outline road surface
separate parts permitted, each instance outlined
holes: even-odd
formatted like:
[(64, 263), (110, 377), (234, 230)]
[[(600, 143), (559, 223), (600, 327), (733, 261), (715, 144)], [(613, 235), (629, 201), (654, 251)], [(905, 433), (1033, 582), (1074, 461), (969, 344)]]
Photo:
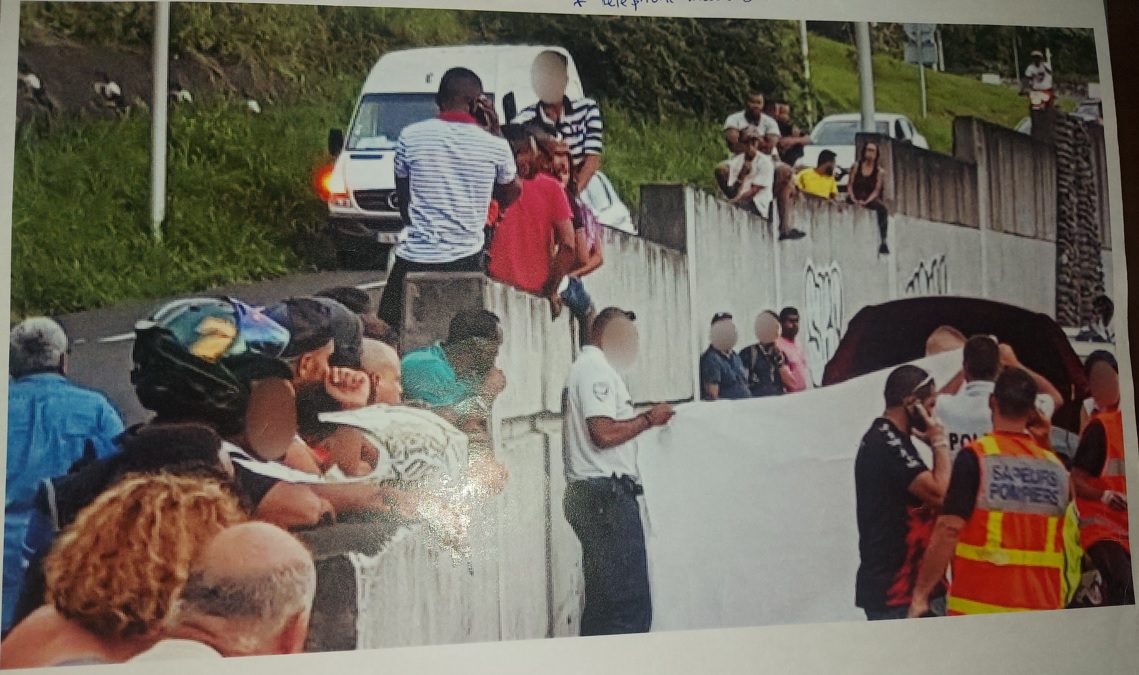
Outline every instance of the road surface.
[[(137, 402), (129, 377), (134, 323), (171, 298), (152, 301), (128, 302), (112, 307), (56, 317), (67, 332), (72, 342), (72, 350), (69, 359), (69, 376), (79, 384), (97, 389), (106, 393), (123, 414), (124, 422), (129, 425), (145, 421), (150, 415)], [(206, 292), (186, 294), (174, 297), (191, 297), (205, 295), (230, 295), (256, 305), (266, 305), (287, 297), (309, 294), (334, 286), (356, 286), (372, 293), (374, 307), (382, 290), (386, 273), (379, 271), (361, 272), (325, 272), (294, 275), (264, 282), (221, 287)]]

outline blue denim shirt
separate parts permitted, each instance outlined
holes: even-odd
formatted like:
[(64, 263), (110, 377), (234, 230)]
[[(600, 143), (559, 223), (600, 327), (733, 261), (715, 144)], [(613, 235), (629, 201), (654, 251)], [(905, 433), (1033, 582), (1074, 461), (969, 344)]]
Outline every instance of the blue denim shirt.
[(8, 629), (24, 573), (21, 558), (22, 547), (37, 488), (42, 480), (64, 474), (83, 456), (87, 439), (97, 439), (96, 448), (114, 448), (110, 441), (124, 430), (120, 415), (103, 394), (77, 386), (58, 373), (37, 373), (9, 380), (3, 574), (3, 628)]

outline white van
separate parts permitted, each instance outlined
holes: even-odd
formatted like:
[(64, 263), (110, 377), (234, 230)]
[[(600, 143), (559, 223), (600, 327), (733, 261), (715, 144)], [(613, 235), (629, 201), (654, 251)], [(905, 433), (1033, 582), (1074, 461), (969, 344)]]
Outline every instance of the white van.
[[(435, 97), (441, 77), (448, 69), (461, 66), (473, 70), (482, 80), (486, 94), (494, 101), (500, 120), (505, 124), (521, 109), (539, 99), (531, 86), (531, 64), (537, 55), (550, 50), (563, 54), (568, 60), (569, 80), (566, 93), (571, 99), (582, 96), (582, 84), (571, 55), (561, 47), (472, 45), (466, 46), (421, 48), (391, 52), (381, 57), (367, 77), (346, 135), (336, 128), (329, 132), (328, 151), (336, 160), (328, 172), (320, 178), (321, 190), (329, 208), (329, 227), (336, 243), (338, 263), (342, 266), (374, 268), (386, 264), (391, 247), (398, 242), (403, 228), (394, 181), (393, 162), (397, 140), (404, 127), (436, 115)], [(599, 179), (591, 182), (585, 198), (588, 203), (590, 193), (607, 198), (598, 210), (601, 222), (627, 228), (620, 220), (629, 220), (628, 210), (617, 198), (607, 178), (598, 174)]]

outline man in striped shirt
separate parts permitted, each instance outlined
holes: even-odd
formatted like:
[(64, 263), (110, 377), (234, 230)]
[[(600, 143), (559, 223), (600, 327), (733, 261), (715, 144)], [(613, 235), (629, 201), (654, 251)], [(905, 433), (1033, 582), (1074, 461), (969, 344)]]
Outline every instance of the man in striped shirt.
[(536, 57), (532, 66), (532, 85), (539, 98), (539, 102), (522, 109), (511, 122), (515, 124), (537, 127), (551, 136), (566, 142), (570, 149), (573, 162), (573, 184), (579, 194), (584, 191), (593, 176), (600, 168), (603, 145), (603, 122), (599, 107), (593, 99), (583, 97), (571, 101), (566, 94), (568, 83), (568, 61), (565, 55), (554, 51), (545, 51)]
[(436, 100), (440, 112), (437, 117), (410, 125), (400, 134), (394, 165), (396, 187), (407, 236), (396, 248), (395, 257), (378, 310), (378, 317), (398, 332), (403, 312), (403, 288), (406, 273), (428, 271), (482, 272), (481, 257), (484, 245), (484, 228), (492, 197), (504, 209), (522, 193), (511, 148), (501, 135), (493, 106), (484, 95), (482, 82), (475, 73), (465, 68), (452, 68), (443, 75)]

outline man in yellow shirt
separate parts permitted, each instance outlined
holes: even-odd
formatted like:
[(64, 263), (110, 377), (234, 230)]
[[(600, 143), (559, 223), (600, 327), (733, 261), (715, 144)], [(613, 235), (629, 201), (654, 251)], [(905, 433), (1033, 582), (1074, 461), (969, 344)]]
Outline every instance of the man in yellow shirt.
[(817, 167), (813, 169), (804, 169), (797, 174), (794, 181), (797, 188), (804, 193), (826, 200), (835, 200), (838, 196), (837, 182), (835, 178), (836, 156), (834, 152), (829, 150), (823, 150), (818, 157)]

